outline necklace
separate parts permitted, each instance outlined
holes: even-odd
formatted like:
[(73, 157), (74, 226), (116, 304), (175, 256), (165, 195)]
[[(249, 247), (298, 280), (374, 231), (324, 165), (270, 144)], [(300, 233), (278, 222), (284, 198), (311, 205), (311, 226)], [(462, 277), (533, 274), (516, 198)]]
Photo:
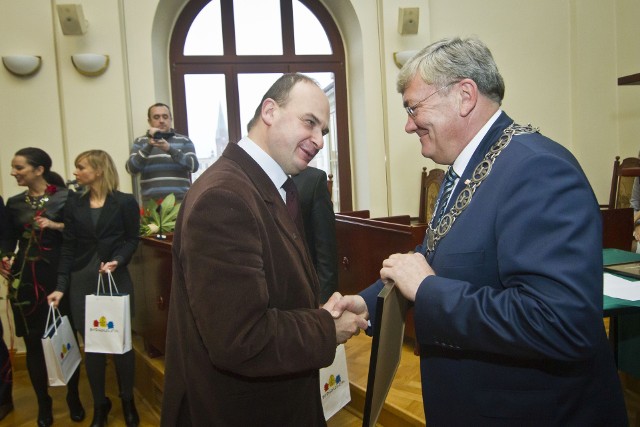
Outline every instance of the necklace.
[(513, 136), (538, 132), (539, 128), (535, 128), (530, 125), (524, 126), (519, 125), (514, 122), (504, 130), (499, 139), (492, 145), (482, 161), (478, 164), (474, 170), (470, 180), (465, 181), (466, 186), (458, 195), (450, 211), (443, 215), (435, 227), (431, 222), (427, 231), (427, 254), (432, 253), (435, 249), (437, 244), (450, 230), (457, 218), (468, 206), (471, 201), (474, 194), (477, 189), (491, 172), (493, 164), (498, 156), (509, 144)]
[(45, 203), (49, 200), (48, 196), (46, 193), (40, 196), (29, 196), (27, 193), (25, 196), (25, 202), (34, 210), (39, 210), (43, 208)]

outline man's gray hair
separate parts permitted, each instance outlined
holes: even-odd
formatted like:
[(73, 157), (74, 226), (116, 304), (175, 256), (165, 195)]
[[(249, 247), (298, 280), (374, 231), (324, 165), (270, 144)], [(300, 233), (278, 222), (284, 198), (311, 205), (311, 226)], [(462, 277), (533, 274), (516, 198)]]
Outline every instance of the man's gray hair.
[(415, 76), (419, 76), (427, 84), (442, 87), (450, 83), (459, 81), (466, 78), (473, 80), (482, 94), (501, 105), (505, 90), (504, 82), (491, 53), (487, 46), (476, 38), (461, 39), (456, 37), (443, 39), (427, 46), (406, 62), (400, 71), (397, 80), (397, 91), (403, 94), (407, 86)]

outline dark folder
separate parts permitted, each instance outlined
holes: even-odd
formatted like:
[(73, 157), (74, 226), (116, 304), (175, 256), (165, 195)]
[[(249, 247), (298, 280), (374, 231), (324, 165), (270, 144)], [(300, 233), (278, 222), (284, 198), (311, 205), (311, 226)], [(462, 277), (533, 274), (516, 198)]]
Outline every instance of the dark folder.
[(373, 336), (363, 418), (363, 427), (371, 427), (375, 426), (397, 370), (401, 357), (404, 333), (406, 312), (408, 307), (408, 302), (393, 284), (386, 284), (377, 297)]

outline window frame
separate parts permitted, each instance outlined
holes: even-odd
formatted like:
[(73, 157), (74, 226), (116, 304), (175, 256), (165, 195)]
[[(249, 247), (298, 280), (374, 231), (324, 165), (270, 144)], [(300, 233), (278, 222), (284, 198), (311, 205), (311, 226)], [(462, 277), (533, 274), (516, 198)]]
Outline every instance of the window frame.
[[(239, 100), (237, 75), (246, 73), (333, 72), (335, 85), (336, 133), (338, 160), (338, 181), (340, 196), (340, 211), (352, 211), (351, 161), (350, 155), (345, 58), (344, 46), (338, 29), (330, 14), (319, 2), (311, 0), (298, 0), (314, 14), (324, 29), (329, 41), (333, 53), (329, 55), (296, 55), (295, 51), (292, 0), (280, 0), (283, 48), (283, 55), (236, 55), (233, 0), (192, 0), (184, 8), (177, 20), (170, 41), (169, 58), (173, 103), (174, 127), (178, 132), (188, 135), (188, 127), (184, 78), (185, 74), (223, 74), (225, 77), (229, 142), (239, 142), (243, 132), (243, 126), (239, 121)], [(210, 1), (220, 1), (223, 39), (223, 55), (183, 55), (184, 47), (189, 29), (195, 18)]]

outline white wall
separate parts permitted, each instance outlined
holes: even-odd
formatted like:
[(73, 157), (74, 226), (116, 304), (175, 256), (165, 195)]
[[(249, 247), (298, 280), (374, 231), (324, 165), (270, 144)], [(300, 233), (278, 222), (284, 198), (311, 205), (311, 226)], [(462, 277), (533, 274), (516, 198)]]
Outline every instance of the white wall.
[[(636, 0), (617, 0), (615, 13), (616, 27), (616, 32), (614, 41), (616, 46), (616, 76), (620, 77), (640, 73), (640, 28), (638, 24), (640, 16), (640, 2)], [(613, 113), (618, 125), (618, 135), (619, 153), (622, 158), (637, 155), (640, 148), (640, 85), (618, 87), (616, 91), (617, 99), (617, 112)]]

